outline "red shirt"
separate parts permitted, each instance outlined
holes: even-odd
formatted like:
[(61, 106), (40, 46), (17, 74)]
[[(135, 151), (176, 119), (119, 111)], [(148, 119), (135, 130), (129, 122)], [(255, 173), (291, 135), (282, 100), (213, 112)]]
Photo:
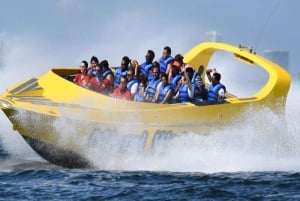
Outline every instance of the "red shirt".
[(89, 76), (85, 75), (84, 75), (81, 73), (80, 73), (76, 75), (73, 81), (78, 85), (83, 86), (87, 86), (87, 85), (89, 81)]
[(121, 89), (122, 88), (118, 87), (116, 88), (115, 89), (112, 94), (112, 97), (115, 98), (127, 100), (131, 100), (131, 94), (129, 90), (127, 88), (126, 91), (122, 93), (121, 90)]
[(98, 82), (96, 77), (91, 78), (93, 79), (90, 79), (89, 85), (88, 83), (89, 88), (93, 90), (104, 94), (108, 94), (108, 93), (112, 92), (113, 88), (112, 84), (111, 84), (110, 80), (106, 79), (104, 79), (100, 82)]

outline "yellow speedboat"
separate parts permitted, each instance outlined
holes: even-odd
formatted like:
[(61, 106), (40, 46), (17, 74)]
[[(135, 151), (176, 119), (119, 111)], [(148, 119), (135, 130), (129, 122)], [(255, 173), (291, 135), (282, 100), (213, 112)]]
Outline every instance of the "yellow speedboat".
[(144, 150), (151, 150), (160, 139), (177, 134), (192, 132), (208, 134), (212, 129), (221, 129), (224, 125), (237, 121), (242, 113), (248, 106), (255, 107), (267, 107), (279, 113), (284, 112), (286, 98), (290, 87), (290, 75), (280, 66), (246, 49), (221, 43), (200, 43), (184, 55), (185, 61), (195, 67), (202, 65), (206, 68), (213, 53), (219, 50), (232, 53), (235, 58), (251, 65), (255, 64), (263, 68), (269, 74), (269, 78), (264, 87), (251, 97), (237, 97), (228, 93), (224, 104), (199, 104), (195, 103), (177, 104), (166, 104), (144, 103), (115, 99), (81, 87), (69, 81), (65, 77), (79, 72), (79, 68), (56, 68), (52, 69), (42, 76), (33, 78), (17, 84), (0, 96), (0, 107), (13, 124), (13, 128), (18, 131), (30, 146), (40, 155), (47, 160), (55, 164), (66, 167), (89, 167), (93, 166), (88, 159), (86, 152), (87, 147), (92, 146), (95, 141), (100, 139), (107, 135), (118, 135), (125, 139), (139, 143)]

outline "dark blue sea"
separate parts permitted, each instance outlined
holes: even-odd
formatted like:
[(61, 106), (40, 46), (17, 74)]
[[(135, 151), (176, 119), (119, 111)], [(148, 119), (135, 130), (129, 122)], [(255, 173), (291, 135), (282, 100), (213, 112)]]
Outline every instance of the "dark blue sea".
[(3, 200), (300, 200), (300, 172), (294, 172), (271, 171), (245, 172), (239, 172), (227, 173), (223, 172), (215, 173), (189, 172), (151, 171), (107, 171), (83, 169), (64, 169), (50, 164), (42, 160), (32, 161), (22, 159), (18, 164), (17, 158), (13, 158), (1, 148), (1, 163), (11, 163), (11, 165), (1, 170), (0, 175), (0, 199)]

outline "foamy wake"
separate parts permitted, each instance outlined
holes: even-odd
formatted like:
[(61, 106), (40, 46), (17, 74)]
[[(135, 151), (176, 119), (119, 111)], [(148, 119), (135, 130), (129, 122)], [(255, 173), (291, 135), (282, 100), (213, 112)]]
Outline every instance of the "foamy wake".
[(99, 169), (114, 170), (127, 170), (131, 171), (136, 170), (163, 171), (222, 172), (251, 171), (300, 171), (300, 152), (299, 121), (300, 117), (297, 113), (300, 100), (296, 94), (299, 90), (299, 86), (293, 85), (287, 101), (286, 118), (281, 117), (275, 114), (269, 109), (263, 108), (259, 111), (254, 111), (250, 108), (246, 111), (242, 122), (234, 125), (230, 125), (224, 130), (215, 132), (205, 136), (193, 133), (175, 137), (162, 142), (156, 146), (154, 151), (150, 154), (145, 153), (139, 149), (138, 144), (125, 142), (121, 137), (114, 135), (102, 137), (101, 141), (95, 146), (88, 149), (88, 156)]

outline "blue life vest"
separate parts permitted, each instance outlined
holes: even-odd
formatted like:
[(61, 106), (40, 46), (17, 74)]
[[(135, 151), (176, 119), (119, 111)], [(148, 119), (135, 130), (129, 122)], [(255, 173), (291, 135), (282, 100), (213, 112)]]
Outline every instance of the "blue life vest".
[(110, 74), (113, 76), (114, 76), (112, 71), (110, 70), (112, 69), (107, 69), (104, 73), (103, 71), (103, 76), (102, 74), (103, 78), (107, 78), (105, 77)]
[(123, 77), (127, 75), (127, 70), (122, 71), (122, 68), (120, 67), (119, 66), (116, 70), (114, 77), (114, 87), (118, 87), (120, 84), (121, 77)]
[(103, 79), (103, 74), (101, 72), (97, 71), (95, 71), (95, 75), (98, 83), (100, 83)]
[(154, 79), (153, 74), (154, 73), (150, 72), (147, 79), (148, 83), (152, 80)]
[(160, 67), (160, 71), (161, 73), (165, 73), (167, 69), (167, 65), (175, 59), (171, 56), (168, 57), (165, 59), (164, 60), (162, 56), (159, 61)]
[(196, 79), (199, 75), (200, 76), (198, 72), (194, 72), (193, 75), (191, 82), (192, 85), (194, 90), (194, 94), (199, 94), (200, 93), (200, 89), (198, 87), (196, 83)]
[(216, 84), (215, 86), (211, 85), (210, 86), (208, 92), (208, 101), (215, 102), (219, 101), (218, 100), (217, 98), (218, 96), (218, 92), (221, 88), (225, 89), (223, 90), (226, 91), (226, 89), (224, 85), (220, 83)]
[(138, 83), (138, 80), (135, 78), (134, 78), (128, 82), (127, 85), (127, 89), (131, 91), (131, 87), (136, 83)]
[(183, 102), (187, 102), (189, 101), (188, 88), (188, 84), (183, 84), (185, 85), (181, 85), (179, 88), (179, 93), (178, 100), (181, 104)]
[(145, 102), (145, 96), (141, 96), (139, 92), (137, 92), (136, 95), (136, 102)]
[[(158, 102), (164, 101), (163, 100), (167, 94), (169, 90), (172, 90), (173, 89), (172, 85), (168, 84), (164, 85), (166, 86), (161, 85), (159, 93)], [(169, 102), (169, 100), (166, 101)]]
[(149, 95), (150, 100), (151, 99), (155, 96), (156, 90), (156, 89), (158, 85), (161, 81), (160, 77), (159, 79), (155, 80), (153, 79), (149, 81), (148, 86), (146, 93), (148, 95)]
[(97, 72), (97, 70), (92, 68), (91, 70), (91, 74), (92, 76), (96, 76)]
[(182, 75), (178, 74), (174, 77), (171, 77), (170, 83), (173, 87), (175, 89), (179, 80), (182, 78)]
[(140, 69), (143, 75), (147, 75), (149, 71), (152, 67), (153, 66), (152, 63), (148, 64), (145, 62), (143, 64), (142, 62)]

